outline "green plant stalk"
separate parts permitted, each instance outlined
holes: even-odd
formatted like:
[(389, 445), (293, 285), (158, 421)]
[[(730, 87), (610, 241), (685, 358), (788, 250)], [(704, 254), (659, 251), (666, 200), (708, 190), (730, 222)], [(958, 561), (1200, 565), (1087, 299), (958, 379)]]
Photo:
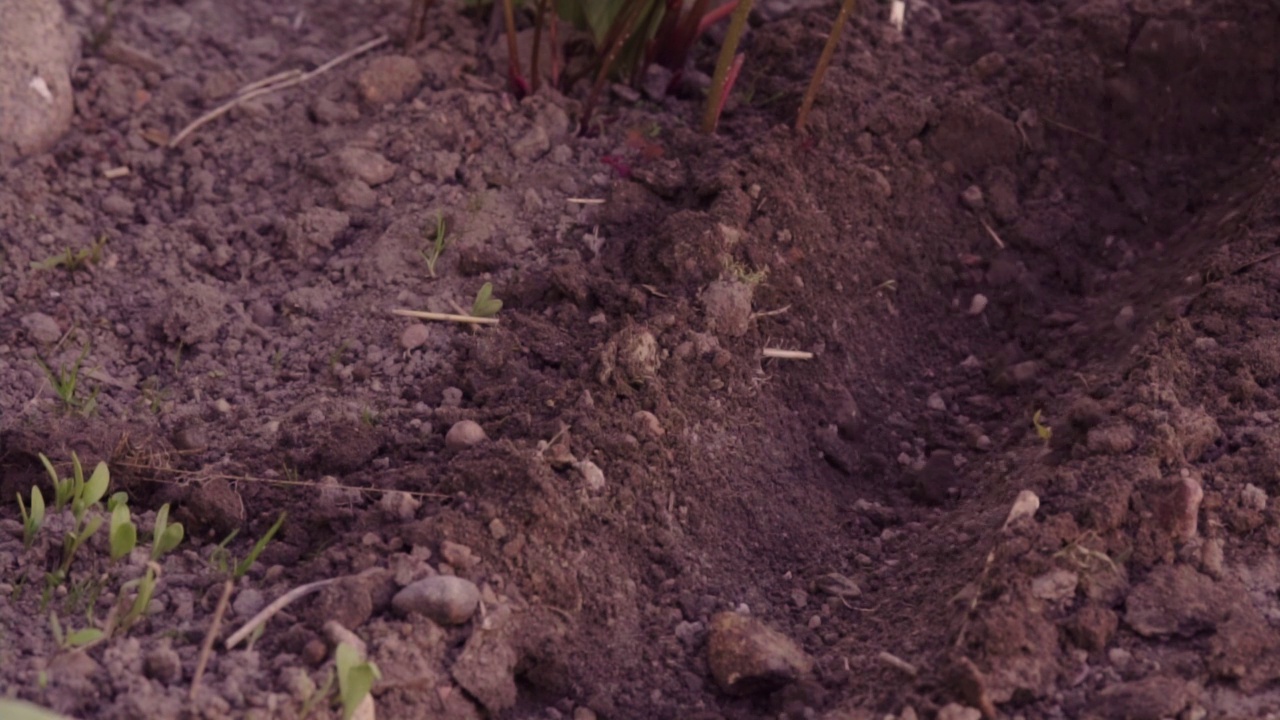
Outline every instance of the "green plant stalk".
[(726, 96), (731, 88), (732, 80), (730, 73), (735, 61), (735, 56), (751, 9), (753, 5), (753, 0), (741, 0), (731, 17), (730, 24), (715, 69), (703, 117), (701, 129), (704, 134), (714, 134)]
[(840, 40), (843, 30), (854, 9), (856, 0), (843, 0), (841, 7), (816, 67), (797, 114), (796, 125), (796, 132), (804, 132), (811, 109), (822, 83), (825, 74)]

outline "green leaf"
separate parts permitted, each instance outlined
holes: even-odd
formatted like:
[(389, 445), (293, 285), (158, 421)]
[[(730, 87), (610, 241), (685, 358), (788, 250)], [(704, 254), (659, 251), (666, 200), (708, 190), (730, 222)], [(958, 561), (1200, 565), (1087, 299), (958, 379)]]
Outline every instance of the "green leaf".
[(95, 534), (102, 525), (104, 521), (102, 515), (95, 515), (90, 519), (81, 533), (76, 537), (76, 545), (82, 544)]
[(92, 506), (99, 502), (106, 493), (110, 482), (110, 475), (108, 467), (105, 462), (100, 461), (97, 465), (84, 490), (83, 500), (86, 508)]
[(110, 556), (114, 562), (130, 554), (136, 546), (137, 540), (137, 529), (130, 516), (128, 505), (116, 505), (112, 512), (109, 533)]
[(1051, 440), (1053, 432), (1051, 427), (1042, 423), (1042, 410), (1036, 410), (1032, 417), (1034, 429), (1041, 440), (1047, 443)]
[(70, 648), (79, 648), (94, 642), (100, 639), (104, 636), (104, 631), (96, 628), (86, 628), (73, 632), (66, 637), (66, 646)]
[(153, 561), (158, 560), (165, 554), (175, 549), (184, 537), (184, 529), (181, 523), (168, 524), (168, 517), (170, 505), (167, 503), (162, 505), (157, 514), (154, 528), (151, 558)]
[(486, 318), (495, 316), (502, 309), (503, 303), (500, 299), (492, 298), (492, 293), (493, 287), (491, 282), (486, 282), (478, 292), (473, 305), (472, 316)]
[(371, 691), (373, 685), (381, 676), (376, 664), (362, 661), (357, 650), (346, 643), (340, 643), (335, 652), (335, 658), (339, 687), (339, 693), (344, 710), (344, 720), (349, 720), (359, 705)]
[(39, 488), (33, 486), (31, 496), (31, 514), (30, 518), (33, 525), (37, 529), (42, 526), (46, 511), (46, 507), (42, 492)]
[(119, 491), (114, 493), (108, 498), (107, 507), (108, 512), (114, 512), (117, 506), (127, 505), (128, 501), (128, 494), (124, 491)]

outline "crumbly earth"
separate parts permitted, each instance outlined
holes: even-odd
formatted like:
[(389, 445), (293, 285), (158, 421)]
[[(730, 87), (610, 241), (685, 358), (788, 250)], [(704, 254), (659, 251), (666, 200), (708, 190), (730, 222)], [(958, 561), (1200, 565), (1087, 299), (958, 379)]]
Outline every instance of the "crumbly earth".
[[(148, 559), (141, 553), (111, 564), (102, 532), (77, 554), (69, 581), (45, 600), (43, 574), (58, 563), (66, 517), (53, 517), (28, 551), (15, 504), (0, 505), (0, 691), (82, 718), (287, 718), (339, 716), (324, 692), (337, 622), (360, 638), (384, 673), (373, 699), (380, 718), (962, 718), (1256, 718), (1279, 712), (1280, 514), (1269, 495), (1280, 491), (1280, 270), (1275, 118), (1280, 6), (1253, 0), (910, 3), (904, 35), (888, 25), (886, 5), (862, 6), (844, 36), (805, 135), (789, 128), (835, 11), (830, 2), (752, 26), (745, 69), (715, 137), (697, 133), (698, 91), (660, 100), (613, 91), (586, 137), (576, 132), (586, 87), (513, 99), (482, 21), (439, 2), (417, 47), (382, 46), (290, 89), (249, 101), (169, 150), (163, 142), (246, 83), (293, 68), (309, 69), (405, 21), (403, 3), (147, 2), (121, 3), (110, 43), (87, 53), (75, 73), (76, 125), (52, 152), (0, 169), (0, 498), (48, 484), (36, 454), (110, 463), (114, 489), (127, 491), (145, 540), (163, 502), (187, 529), (141, 622), (79, 653), (58, 649), (46, 616), (53, 609), (69, 629), (102, 622)], [(797, 674), (739, 695), (724, 692), (708, 659), (713, 616), (735, 610), (761, 620), (761, 636)], [(408, 583), (437, 574), (462, 576), (480, 588), (479, 611), (457, 626), (401, 611), (391, 598)], [(218, 544), (240, 559), (284, 510), (284, 529), (237, 585), (195, 700), (188, 699), (199, 652), (225, 585)], [(497, 325), (474, 327), (393, 316), (393, 308), (466, 313), (484, 282), (503, 303)], [(296, 586), (340, 578), (276, 614), (254, 640), (228, 651), (223, 640), (267, 603)], [(71, 407), (57, 396), (40, 362), (67, 374), (84, 354)], [(75, 269), (31, 265), (102, 240), (102, 252)], [(70, 17), (84, 28), (102, 24), (96, 3), (76, 2)], [(808, 351), (810, 360), (763, 358), (764, 348)], [(439, 216), (448, 244), (427, 268)], [(446, 434), (469, 419), (484, 437)], [(712, 63), (710, 42), (693, 59), (704, 72)], [(1038, 500), (1011, 519), (1019, 492)]]

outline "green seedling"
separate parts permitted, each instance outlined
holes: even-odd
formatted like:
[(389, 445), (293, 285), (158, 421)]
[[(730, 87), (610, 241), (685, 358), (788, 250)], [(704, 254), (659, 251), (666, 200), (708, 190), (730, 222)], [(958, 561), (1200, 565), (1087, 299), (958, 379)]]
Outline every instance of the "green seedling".
[(163, 555), (175, 549), (184, 537), (185, 532), (182, 523), (169, 523), (168, 518), (170, 506), (167, 502), (161, 507), (157, 513), (153, 535), (151, 561), (159, 561)]
[(492, 283), (486, 282), (479, 290), (473, 303), (471, 314), (476, 317), (489, 318), (496, 316), (503, 306), (503, 302), (499, 299), (493, 297), (492, 292), (493, 288)]
[(369, 694), (375, 681), (381, 678), (380, 670), (374, 662), (362, 659), (359, 652), (348, 643), (339, 643), (335, 652), (335, 663), (339, 689), (339, 695), (343, 708), (343, 720), (350, 720), (359, 706)]
[(1043, 442), (1047, 443), (1051, 441), (1053, 433), (1052, 428), (1042, 422), (1042, 410), (1036, 410), (1032, 418), (1033, 426), (1037, 435)]
[(86, 415), (91, 414), (96, 407), (96, 399), (101, 388), (95, 388), (86, 399), (77, 397), (80, 374), (83, 364), (90, 350), (90, 345), (86, 344), (74, 363), (69, 367), (60, 368), (55, 371), (46, 361), (37, 357), (36, 361), (44, 372), (54, 391), (66, 408), (79, 410)]
[(31, 503), (29, 512), (20, 493), (17, 494), (24, 530), (24, 548), (29, 550), (32, 546), (45, 518), (45, 504), (43, 495), (38, 487), (32, 487), (31, 494)]
[[(436, 264), (446, 247), (447, 243), (446, 225), (443, 215), (438, 211), (436, 215), (436, 222), (434, 239), (431, 246), (419, 251), (427, 266), (428, 271), (431, 278), (436, 278)], [(424, 236), (429, 236), (428, 229), (424, 229)]]
[(117, 561), (129, 555), (137, 545), (137, 528), (131, 517), (127, 503), (118, 503), (111, 512), (108, 535), (111, 560)]
[(110, 483), (110, 472), (105, 462), (99, 462), (89, 479), (85, 481), (83, 469), (77, 455), (72, 453), (73, 473), (71, 477), (60, 479), (50, 460), (44, 454), (38, 454), (54, 485), (55, 497), (55, 509), (59, 510), (69, 505), (75, 521), (73, 528), (64, 537), (64, 554), (62, 564), (55, 575), (59, 583), (64, 579), (76, 552), (104, 523), (101, 515), (85, 518), (89, 509), (96, 506), (105, 495)]
[(65, 651), (81, 649), (96, 642), (104, 637), (105, 633), (101, 629), (89, 627), (69, 632), (65, 631), (55, 612), (50, 612), (49, 619), (51, 631), (58, 647)]
[(75, 252), (69, 247), (62, 253), (56, 254), (41, 261), (31, 262), (31, 268), (35, 270), (51, 270), (61, 267), (70, 272), (84, 269), (91, 263), (97, 264), (101, 259), (102, 252), (108, 237), (104, 234), (87, 248)]

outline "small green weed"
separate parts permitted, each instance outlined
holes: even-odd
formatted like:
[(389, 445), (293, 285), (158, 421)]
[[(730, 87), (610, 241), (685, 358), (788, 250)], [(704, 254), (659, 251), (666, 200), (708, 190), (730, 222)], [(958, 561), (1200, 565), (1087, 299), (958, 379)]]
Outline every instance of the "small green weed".
[(92, 244), (88, 247), (75, 252), (69, 247), (62, 253), (56, 254), (40, 261), (33, 262), (29, 265), (35, 270), (51, 270), (61, 267), (70, 272), (86, 269), (90, 263), (97, 264), (101, 259), (103, 249), (107, 241), (107, 237), (104, 233)]
[(238, 535), (238, 530), (233, 530), (215, 549), (210, 557), (210, 561), (220, 574), (228, 575), (232, 579), (238, 579), (244, 576), (254, 564), (260, 555), (274, 538), (281, 528), (287, 516), (287, 512), (282, 511), (275, 522), (257, 542), (245, 557), (237, 562), (227, 549), (228, 544)]
[[(435, 227), (434, 238), (430, 246), (419, 251), (425, 262), (431, 278), (436, 278), (436, 265), (447, 245), (447, 232), (445, 220), (441, 212), (437, 211)], [(424, 237), (430, 237), (429, 228), (424, 228)]]
[(476, 317), (489, 318), (496, 316), (503, 306), (503, 301), (492, 296), (493, 287), (491, 282), (486, 282), (479, 290), (473, 303), (471, 314)]
[(90, 345), (86, 344), (81, 353), (70, 367), (60, 368), (56, 371), (44, 360), (37, 356), (36, 361), (45, 373), (56, 395), (62, 400), (64, 407), (78, 410), (86, 416), (92, 413), (96, 407), (96, 399), (101, 388), (95, 388), (86, 399), (77, 396), (77, 392), (80, 382), (80, 372), (84, 362), (90, 350)]

